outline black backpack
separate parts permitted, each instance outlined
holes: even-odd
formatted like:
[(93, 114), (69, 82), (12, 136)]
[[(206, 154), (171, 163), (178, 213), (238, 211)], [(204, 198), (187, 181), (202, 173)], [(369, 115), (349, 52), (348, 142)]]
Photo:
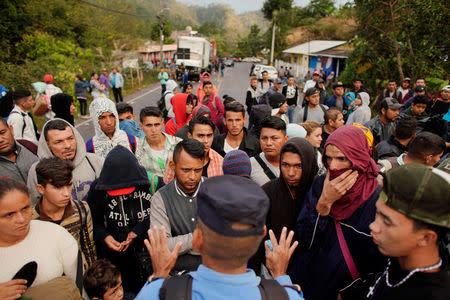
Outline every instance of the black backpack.
[(165, 104), (165, 96), (171, 91), (166, 91), (161, 97), (159, 101), (158, 99), (157, 105), (162, 114), (163, 118), (163, 120), (167, 118), (168, 112), (168, 111)]
[[(308, 115), (308, 106), (307, 103), (304, 107), (303, 121), (304, 123), (307, 119)], [(324, 105), (319, 103), (319, 106), (322, 110), (325, 115), (326, 112), (326, 108), (323, 106)]]
[[(165, 280), (160, 290), (159, 295), (160, 300), (191, 300), (192, 296), (192, 285), (193, 279), (190, 274), (184, 274), (184, 275), (175, 277), (171, 277)], [(289, 300), (289, 296), (283, 286), (279, 284), (276, 280), (270, 280), (261, 278), (261, 282), (258, 286), (261, 294), (262, 300)], [(288, 287), (292, 287), (289, 284)]]

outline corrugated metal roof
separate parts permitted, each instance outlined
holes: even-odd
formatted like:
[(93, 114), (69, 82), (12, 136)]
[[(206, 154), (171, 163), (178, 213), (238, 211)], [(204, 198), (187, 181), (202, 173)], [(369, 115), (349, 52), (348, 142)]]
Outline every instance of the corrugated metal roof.
[(304, 43), (288, 49), (284, 50), (283, 49), (283, 53), (309, 55), (324, 51), (328, 49), (336, 47), (344, 44), (348, 42), (346, 41), (338, 41), (316, 40), (312, 40), (312, 41)]

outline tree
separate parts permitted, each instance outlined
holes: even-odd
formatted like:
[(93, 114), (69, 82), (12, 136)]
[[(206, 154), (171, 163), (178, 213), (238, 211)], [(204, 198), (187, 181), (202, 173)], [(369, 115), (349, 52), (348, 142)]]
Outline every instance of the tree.
[(266, 19), (273, 21), (273, 15), (274, 11), (278, 11), (285, 10), (287, 11), (291, 9), (293, 2), (293, 0), (266, 0), (263, 5), (262, 11)]
[(264, 47), (264, 41), (260, 33), (260, 29), (257, 24), (253, 24), (250, 29), (249, 34), (245, 37), (240, 39), (235, 55), (236, 56), (243, 57), (256, 56), (260, 55), (261, 51)]
[(448, 21), (448, 9), (443, 2), (431, 0), (355, 0), (354, 8), (358, 23), (357, 34), (358, 38), (354, 41), (355, 49), (347, 61), (347, 67), (344, 74), (348, 79), (355, 75), (367, 78), (367, 84), (375, 91), (381, 88), (381, 82), (388, 78), (423, 77), (440, 78), (444, 79), (448, 78), (449, 62), (448, 58), (449, 48), (448, 37), (450, 33), (448, 26), (441, 26)]
[(325, 17), (331, 15), (335, 10), (334, 1), (330, 0), (311, 0), (309, 5), (306, 8), (310, 16), (317, 17)]
[[(154, 41), (159, 41), (160, 39), (160, 24), (159, 20), (155, 22), (154, 23), (151, 28), (151, 39)], [(167, 19), (163, 18), (162, 22), (163, 26), (163, 34), (165, 38), (168, 38), (170, 35), (172, 31), (172, 27), (170, 23)]]
[(15, 1), (11, 0), (2, 0), (0, 7), (0, 36), (2, 37), (0, 40), (0, 60), (8, 59), (15, 54), (15, 49), (14, 45), (18, 42), (22, 40), (22, 35), (30, 32), (27, 28), (31, 23), (31, 19), (25, 11), (26, 1), (22, 0)]

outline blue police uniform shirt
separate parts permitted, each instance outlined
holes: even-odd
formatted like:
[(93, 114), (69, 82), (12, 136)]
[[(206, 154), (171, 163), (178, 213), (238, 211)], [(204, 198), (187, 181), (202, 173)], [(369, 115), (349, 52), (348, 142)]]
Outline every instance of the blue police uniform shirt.
[[(255, 300), (261, 299), (261, 294), (258, 288), (260, 282), (260, 278), (256, 276), (253, 270), (247, 269), (247, 273), (234, 275), (219, 273), (201, 264), (196, 271), (189, 273), (193, 277), (192, 288), (192, 300), (198, 300), (209, 299), (220, 300), (224, 299)], [(165, 279), (158, 279), (150, 283), (147, 282), (136, 297), (136, 300), (152, 299), (159, 300), (159, 291)], [(303, 295), (291, 288), (285, 287), (290, 300), (304, 300)], [(287, 285), (292, 284), (290, 277), (287, 274), (276, 278), (275, 280), (282, 285)]]

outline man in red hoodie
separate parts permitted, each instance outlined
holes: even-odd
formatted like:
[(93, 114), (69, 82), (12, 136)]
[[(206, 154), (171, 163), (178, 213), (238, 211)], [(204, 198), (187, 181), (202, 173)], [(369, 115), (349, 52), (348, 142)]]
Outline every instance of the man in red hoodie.
[(191, 95), (183, 93), (179, 93), (172, 97), (171, 102), (173, 107), (173, 111), (175, 115), (175, 117), (171, 119), (166, 123), (165, 128), (165, 132), (170, 135), (174, 135), (176, 131), (184, 126), (189, 122), (193, 108), (193, 99)]
[(204, 96), (203, 98), (199, 98), (199, 103), (208, 107), (211, 111), (211, 120), (214, 124), (217, 127), (221, 128), (223, 126), (220, 126), (221, 118), (224, 114), (224, 106), (222, 101), (213, 91), (213, 86), (211, 82), (204, 82), (203, 85)]

